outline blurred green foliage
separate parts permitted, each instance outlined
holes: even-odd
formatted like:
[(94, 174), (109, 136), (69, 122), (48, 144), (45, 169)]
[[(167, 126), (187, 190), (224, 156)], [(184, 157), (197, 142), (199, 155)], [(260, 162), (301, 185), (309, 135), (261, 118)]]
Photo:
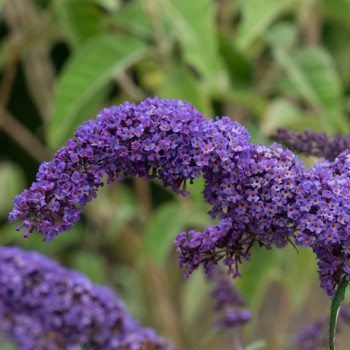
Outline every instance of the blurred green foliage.
[[(157, 182), (146, 183), (138, 179), (129, 179), (103, 189), (96, 200), (86, 208), (83, 219), (72, 231), (62, 235), (50, 243), (42, 243), (38, 234), (24, 240), (6, 220), (13, 198), (33, 181), (39, 163), (45, 160), (72, 135), (78, 124), (95, 116), (102, 107), (127, 101), (139, 101), (148, 96), (185, 99), (208, 116), (227, 115), (245, 125), (251, 133), (253, 142), (269, 144), (269, 135), (280, 125), (302, 131), (306, 128), (331, 134), (350, 132), (350, 71), (348, 67), (350, 54), (350, 2), (346, 0), (124, 0), (1, 0), (0, 5), (0, 71), (0, 243), (38, 250), (68, 266), (82, 271), (97, 283), (109, 285), (123, 297), (134, 316), (175, 342), (183, 349), (232, 349), (232, 333), (211, 330), (212, 315), (209, 296), (210, 288), (199, 271), (185, 281), (176, 265), (176, 254), (172, 243), (176, 233), (188, 228), (202, 228), (211, 223), (206, 213), (207, 207), (201, 196), (202, 184), (201, 179), (191, 187), (192, 194), (185, 198), (177, 198)], [(309, 320), (328, 312), (329, 302), (318, 288), (315, 259), (309, 251), (296, 252), (293, 248), (265, 251), (256, 247), (251, 261), (242, 266), (242, 278), (235, 282), (245, 296), (254, 316), (253, 321), (241, 334), (243, 343), (251, 349), (265, 348), (270, 350), (290, 348), (291, 335)], [(10, 345), (1, 344), (1, 349), (11, 349)]]

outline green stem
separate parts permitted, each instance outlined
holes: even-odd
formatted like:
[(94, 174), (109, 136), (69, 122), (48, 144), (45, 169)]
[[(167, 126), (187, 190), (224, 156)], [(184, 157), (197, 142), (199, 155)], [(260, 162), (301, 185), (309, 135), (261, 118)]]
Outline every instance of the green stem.
[(346, 276), (344, 276), (341, 281), (332, 300), (330, 312), (329, 331), (329, 350), (334, 350), (335, 348), (334, 342), (335, 340), (335, 335), (337, 320), (339, 312), (340, 307), (343, 300), (344, 300), (345, 292), (349, 282), (347, 281)]

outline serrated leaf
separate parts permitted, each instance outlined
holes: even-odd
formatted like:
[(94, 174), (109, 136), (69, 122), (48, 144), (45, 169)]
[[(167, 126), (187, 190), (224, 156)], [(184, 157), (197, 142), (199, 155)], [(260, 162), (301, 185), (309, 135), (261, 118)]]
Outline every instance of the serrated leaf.
[(63, 72), (57, 82), (55, 98), (52, 117), (49, 124), (48, 133), (48, 143), (54, 149), (62, 145), (65, 140), (72, 134), (81, 121), (78, 117), (80, 111), (98, 91), (112, 79), (114, 73), (130, 66), (140, 59), (145, 56), (148, 51), (147, 46), (141, 41), (129, 36), (120, 34), (106, 35), (93, 38), (80, 47), (66, 65)]
[(285, 69), (291, 82), (295, 87), (300, 96), (306, 100), (312, 106), (313, 106), (320, 115), (324, 128), (331, 132), (339, 131), (344, 132), (349, 132), (349, 127), (343, 116), (342, 93), (340, 79), (335, 69), (333, 60), (329, 54), (321, 47), (308, 47), (289, 54), (285, 50), (277, 48), (275, 50), (276, 57), (278, 61)]
[(236, 46), (243, 51), (246, 51), (252, 44), (255, 40), (263, 35), (265, 31), (274, 20), (276, 18), (290, 7), (293, 1), (289, 0), (279, 1), (281, 0), (241, 0), (239, 5), (242, 15), (242, 24), (240, 25), (236, 39)]
[(184, 58), (189, 63), (204, 77), (211, 86), (216, 87), (225, 87), (227, 84), (227, 78), (223, 63), (219, 54), (219, 46), (216, 33), (215, 21), (216, 13), (215, 3), (211, 0), (192, 1), (184, 0), (168, 0), (168, 15), (175, 28), (175, 35), (179, 41), (184, 51)]

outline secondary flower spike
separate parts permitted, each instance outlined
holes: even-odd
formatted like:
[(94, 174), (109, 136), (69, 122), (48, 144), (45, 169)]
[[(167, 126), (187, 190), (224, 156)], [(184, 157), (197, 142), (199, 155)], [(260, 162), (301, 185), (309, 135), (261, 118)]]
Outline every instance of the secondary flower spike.
[(283, 128), (278, 128), (276, 132), (273, 136), (275, 138), (281, 143), (282, 143), (299, 153), (311, 156), (315, 156), (320, 158), (324, 158), (328, 160), (333, 160), (341, 153), (350, 147), (350, 136), (337, 135), (329, 138), (325, 133), (318, 133), (307, 130), (303, 132), (296, 132)]
[(215, 327), (226, 328), (230, 328), (244, 325), (251, 319), (251, 312), (247, 309), (243, 309), (247, 304), (236, 288), (227, 274), (220, 268), (216, 267), (211, 272), (208, 279), (213, 281), (215, 285), (211, 293), (211, 295), (213, 302), (213, 309), (218, 315), (214, 323)]
[(145, 349), (164, 350), (174, 350), (173, 346), (167, 343), (150, 328), (142, 328), (132, 319), (123, 303), (108, 288), (94, 285), (83, 275), (75, 271), (66, 269), (44, 256), (34, 252), (26, 252), (17, 248), (0, 247), (0, 329), (6, 337), (13, 340), (22, 350), (34, 350), (47, 349), (54, 350), (65, 349), (69, 350), (86, 349), (115, 350), (141, 350)]
[(25, 236), (37, 229), (48, 241), (61, 232), (69, 230), (79, 219), (83, 207), (96, 196), (98, 188), (102, 186), (102, 177), (107, 174), (109, 183), (127, 176), (139, 176), (146, 179), (158, 178), (175, 192), (183, 195), (187, 194), (186, 184), (202, 175), (205, 181), (203, 197), (212, 207), (209, 213), (212, 218), (220, 219), (220, 223), (201, 232), (193, 230), (179, 234), (176, 239), (180, 266), (186, 269), (188, 274), (202, 264), (208, 273), (221, 258), (234, 277), (239, 275), (238, 266), (241, 261), (249, 258), (251, 248), (255, 242), (267, 248), (273, 246), (282, 247), (292, 241), (299, 245), (312, 247), (319, 260), (319, 273), (322, 286), (328, 294), (332, 295), (343, 274), (350, 276), (350, 204), (350, 161), (345, 152), (333, 162), (320, 162), (307, 171), (292, 152), (274, 143), (269, 147), (249, 143), (249, 133), (244, 127), (226, 117), (206, 120), (204, 116), (188, 103), (180, 100), (163, 100), (149, 98), (139, 104), (126, 103), (101, 110), (96, 120), (88, 121), (78, 128), (73, 138), (55, 154), (51, 161), (40, 166), (36, 180), (30, 188), (15, 198), (14, 207), (9, 217), (11, 221), (22, 220), (21, 228), (25, 228)]

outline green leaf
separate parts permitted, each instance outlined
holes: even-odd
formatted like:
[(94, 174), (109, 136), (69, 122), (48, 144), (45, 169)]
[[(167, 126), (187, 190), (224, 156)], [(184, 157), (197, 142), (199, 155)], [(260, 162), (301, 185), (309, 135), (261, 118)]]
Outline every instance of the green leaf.
[(330, 313), (329, 330), (329, 350), (333, 350), (335, 349), (334, 345), (335, 335), (337, 320), (338, 315), (341, 304), (344, 299), (345, 293), (347, 287), (349, 282), (347, 281), (346, 276), (344, 276), (337, 289), (335, 295), (332, 300)]
[(266, 250), (266, 249), (255, 246), (252, 250), (252, 255), (249, 261), (245, 261), (240, 267), (242, 278), (237, 279), (237, 285), (241, 293), (245, 298), (253, 311), (258, 309), (264, 297), (265, 291), (268, 285), (268, 282), (271, 278), (274, 266), (278, 257), (277, 249)]
[(64, 70), (57, 83), (56, 90), (56, 95), (53, 108), (53, 112), (48, 131), (48, 141), (50, 146), (55, 149), (63, 144), (64, 140), (71, 136), (75, 129), (81, 122), (79, 114), (83, 107), (112, 79), (115, 72), (125, 69), (144, 57), (148, 51), (146, 45), (142, 42), (130, 36), (118, 34), (95, 37), (81, 46), (65, 66)]
[(120, 5), (120, 0), (93, 0), (107, 11), (112, 13), (118, 10), (118, 8)]
[(156, 91), (157, 95), (161, 98), (180, 99), (185, 100), (191, 103), (200, 111), (205, 115), (212, 115), (212, 109), (210, 105), (210, 100), (207, 95), (195, 79), (191, 76), (190, 72), (186, 71), (184, 67), (180, 67), (170, 76), (165, 76), (161, 84), (156, 87)]
[(112, 270), (109, 275), (109, 284), (117, 287), (117, 291), (118, 295), (121, 299), (127, 306), (127, 308), (131, 315), (137, 319), (141, 319), (148, 310), (144, 310), (145, 306), (144, 303), (140, 302), (144, 297), (143, 292), (140, 273), (134, 266), (130, 266), (121, 264), (117, 264)]
[(234, 86), (245, 87), (251, 85), (253, 82), (254, 75), (253, 68), (250, 61), (248, 59), (243, 53), (238, 50), (234, 42), (227, 36), (221, 34), (220, 39), (220, 51), (224, 59), (228, 72), (230, 76), (231, 84)]
[(282, 1), (278, 0), (241, 0), (239, 5), (242, 15), (242, 24), (240, 25), (236, 40), (237, 47), (243, 51), (246, 51), (253, 43), (257, 38), (261, 37), (269, 26), (280, 14), (284, 12), (293, 4), (293, 0), (286, 0)]
[(131, 32), (144, 37), (152, 37), (152, 30), (151, 19), (146, 13), (142, 5), (140, 0), (136, 0), (126, 4), (122, 6), (120, 10), (116, 12), (113, 16), (113, 20), (120, 26), (121, 25)]
[(315, 119), (308, 115), (303, 111), (294, 103), (290, 102), (287, 98), (279, 97), (272, 100), (269, 104), (266, 112), (264, 115), (264, 120), (262, 121), (261, 130), (267, 135), (271, 135), (279, 127), (284, 127), (301, 131), (305, 129), (310, 129), (316, 131), (323, 131), (321, 130), (315, 130), (315, 128), (320, 127), (319, 123), (315, 123)]
[(301, 97), (305, 99), (320, 115), (324, 128), (331, 132), (349, 132), (349, 126), (343, 116), (342, 92), (340, 79), (337, 73), (331, 56), (322, 47), (307, 47), (291, 53), (279, 48), (275, 48), (275, 54), (278, 62), (286, 71), (290, 80)]
[(167, 255), (177, 233), (181, 232), (181, 213), (179, 205), (173, 202), (171, 202), (163, 205), (156, 210), (152, 218), (150, 219), (148, 227), (146, 228), (142, 250), (142, 255), (151, 256), (158, 264), (163, 265), (165, 264)]
[(293, 22), (287, 21), (282, 21), (284, 22), (279, 22), (272, 26), (264, 35), (264, 39), (268, 41), (271, 46), (281, 48), (287, 49), (292, 46), (296, 42), (298, 35), (298, 29)]
[(168, 9), (167, 13), (175, 28), (175, 35), (184, 51), (184, 58), (190, 64), (204, 77), (210, 86), (217, 87), (225, 87), (227, 84), (227, 78), (223, 63), (219, 54), (219, 44), (217, 38), (215, 22), (216, 12), (215, 2), (211, 0), (190, 1), (186, 0), (167, 0)]
[(288, 297), (292, 309), (297, 312), (305, 305), (306, 298), (309, 296), (310, 284), (316, 283), (318, 282), (317, 269), (317, 261), (314, 253), (309, 249), (298, 247), (298, 254), (290, 244), (286, 247), (278, 251), (278, 264), (281, 268), (281, 271), (279, 281), (285, 286), (285, 290), (288, 291)]
[(339, 22), (348, 27), (350, 27), (349, 17), (350, 15), (350, 4), (348, 0), (336, 0), (338, 1), (330, 0), (324, 0), (319, 3), (322, 7), (322, 15), (327, 19), (329, 18), (334, 20), (334, 24), (339, 25)]
[(107, 264), (105, 259), (102, 255), (98, 255), (96, 252), (92, 252), (82, 251), (78, 252), (76, 251), (72, 257), (72, 264), (73, 268), (81, 272), (85, 275), (89, 277), (93, 282), (98, 284), (102, 284), (106, 283)]
[(69, 0), (57, 5), (58, 16), (62, 26), (66, 29), (74, 45), (77, 45), (89, 38), (96, 35), (102, 31), (102, 12), (97, 5), (90, 1), (82, 0)]
[(201, 270), (197, 270), (192, 273), (189, 279), (184, 282), (184, 286), (181, 290), (181, 296), (180, 300), (182, 301), (181, 308), (182, 311), (180, 315), (181, 321), (186, 327), (190, 328), (203, 310), (203, 304), (206, 304), (208, 301), (208, 296), (212, 287), (206, 278)]
[(18, 349), (14, 344), (7, 341), (8, 340), (3, 340), (0, 336), (0, 341), (1, 349), (4, 350), (18, 350)]
[(12, 207), (12, 202), (15, 195), (22, 191), (25, 185), (25, 178), (20, 168), (13, 163), (9, 162), (0, 162), (0, 198), (0, 219), (8, 216), (8, 212)]

